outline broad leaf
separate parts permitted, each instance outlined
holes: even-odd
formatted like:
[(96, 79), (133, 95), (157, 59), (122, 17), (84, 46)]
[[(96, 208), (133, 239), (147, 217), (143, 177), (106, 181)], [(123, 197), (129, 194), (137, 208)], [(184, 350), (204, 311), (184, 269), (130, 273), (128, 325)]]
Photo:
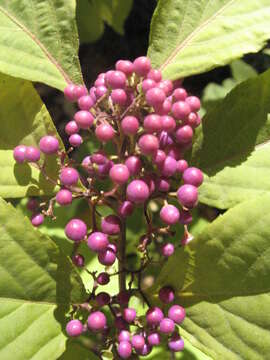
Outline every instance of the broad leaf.
[(203, 72), (218, 66), (224, 65), (246, 53), (257, 52), (265, 43), (270, 36), (270, 0), (247, 1), (237, 0), (194, 0), (190, 1), (168, 0), (159, 0), (158, 5), (152, 19), (150, 38), (150, 46), (148, 52), (154, 66), (160, 68), (166, 78), (175, 79)]
[(18, 360), (33, 359), (37, 360), (44, 359), (56, 359), (64, 351), (66, 338), (63, 332), (65, 324), (65, 313), (69, 311), (70, 303), (79, 303), (85, 300), (85, 291), (79, 276), (69, 260), (65, 256), (56, 246), (51, 239), (42, 234), (31, 225), (30, 221), (0, 198), (0, 274), (1, 278), (0, 291), (0, 330), (1, 334), (0, 345), (0, 358), (5, 360), (14, 359)]
[[(0, 196), (5, 198), (20, 197), (35, 195), (51, 195), (54, 191), (54, 185), (48, 181), (41, 175), (39, 170), (28, 164), (16, 164), (13, 158), (13, 148), (20, 144), (37, 146), (41, 137), (48, 134), (57, 136), (63, 149), (63, 145), (59, 137), (47, 110), (30, 82), (10, 77), (0, 74), (0, 119), (1, 123), (0, 142), (0, 165), (2, 170), (0, 173)], [(47, 172), (50, 177), (56, 179), (57, 177), (58, 168), (55, 156), (47, 156)]]
[(268, 193), (270, 189), (270, 184), (268, 176), (270, 149), (267, 143), (270, 139), (270, 120), (266, 117), (270, 110), (270, 70), (263, 74), (240, 84), (225, 97), (225, 99), (212, 108), (202, 120), (202, 132), (198, 133), (194, 146), (192, 162), (203, 170), (205, 174), (204, 184), (200, 187), (200, 201), (221, 208), (228, 208), (242, 201), (250, 199), (250, 197)]
[(62, 90), (69, 82), (80, 83), (82, 80), (79, 62), (77, 54), (78, 46), (77, 31), (75, 21), (75, 8), (76, 4), (75, 0), (46, 0), (42, 1), (38, 0), (0, 0), (0, 21), (1, 25), (0, 34), (0, 72), (17, 77), (23, 78), (28, 80), (42, 82)]
[(155, 289), (151, 289), (157, 298), (158, 289), (166, 284), (174, 287), (177, 295), (177, 302), (185, 307), (188, 315), (181, 326), (181, 332), (194, 346), (199, 348), (214, 359), (235, 360), (243, 359), (248, 360), (262, 360), (268, 358), (270, 351), (270, 290), (269, 286), (270, 266), (270, 195), (263, 195), (241, 204), (228, 211), (211, 224), (188, 246), (179, 249), (169, 260), (157, 280)]

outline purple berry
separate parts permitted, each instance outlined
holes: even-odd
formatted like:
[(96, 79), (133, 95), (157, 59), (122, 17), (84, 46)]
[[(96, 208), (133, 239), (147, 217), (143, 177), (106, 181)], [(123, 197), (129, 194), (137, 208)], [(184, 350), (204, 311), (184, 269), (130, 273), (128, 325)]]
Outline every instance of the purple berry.
[(39, 206), (39, 203), (37, 199), (35, 198), (30, 198), (28, 201), (26, 206), (29, 211), (33, 212), (37, 210)]
[(103, 233), (110, 235), (116, 235), (120, 233), (121, 229), (121, 221), (119, 217), (115, 215), (109, 215), (102, 219), (101, 224), (101, 229)]
[(146, 93), (146, 100), (148, 104), (149, 105), (154, 107), (155, 108), (156, 108), (162, 105), (166, 98), (166, 96), (165, 92), (157, 87), (149, 89)]
[(121, 292), (117, 294), (117, 302), (122, 305), (127, 305), (130, 299), (130, 293), (127, 291), (121, 291)]
[(186, 144), (190, 142), (191, 142), (193, 136), (193, 132), (192, 128), (188, 125), (183, 125), (185, 126), (179, 127), (176, 131), (175, 136), (178, 143), (181, 144)]
[(96, 312), (91, 313), (88, 318), (87, 321), (89, 329), (93, 331), (100, 331), (104, 329), (106, 325), (107, 321), (105, 316), (102, 312), (98, 311), (94, 311)]
[(192, 221), (192, 216), (190, 212), (191, 211), (185, 210), (181, 210), (180, 212), (180, 216), (179, 221), (181, 224), (186, 225), (190, 224)]
[(148, 198), (150, 194), (149, 188), (145, 182), (146, 181), (138, 180), (134, 180), (130, 182), (130, 183), (127, 187), (126, 194), (127, 192), (127, 199), (132, 202), (134, 202), (136, 204), (144, 203)]
[(199, 126), (200, 122), (200, 118), (198, 114), (193, 112), (191, 112), (188, 117), (185, 123), (193, 128), (193, 129)]
[(137, 118), (133, 116), (125, 116), (121, 122), (121, 126), (122, 130), (125, 135), (135, 135), (137, 132), (139, 128), (139, 122)]
[(105, 292), (99, 292), (101, 293), (97, 294), (96, 299), (98, 306), (100, 306), (100, 307), (108, 305), (111, 301), (111, 298), (109, 294)]
[(156, 113), (162, 116), (166, 116), (170, 113), (172, 105), (172, 103), (170, 99), (168, 98), (166, 99), (165, 99), (163, 103), (158, 107), (155, 108)]
[(119, 342), (124, 341), (126, 341), (130, 342), (131, 336), (130, 332), (126, 330), (121, 330), (118, 336), (118, 340)]
[(167, 96), (171, 95), (171, 94), (173, 90), (173, 85), (172, 81), (165, 79), (167, 80), (163, 80), (158, 83), (157, 86), (164, 91)]
[(99, 141), (100, 140), (102, 142), (107, 142), (113, 139), (115, 135), (115, 131), (111, 125), (107, 123), (102, 123), (96, 127), (95, 134)]
[(185, 100), (187, 97), (187, 93), (185, 89), (183, 88), (178, 88), (176, 89), (175, 89), (172, 95), (175, 100), (178, 101), (185, 101)]
[(89, 93), (94, 102), (96, 102), (97, 97), (96, 94), (96, 86), (95, 88), (94, 86), (90, 88)]
[(74, 134), (69, 137), (69, 142), (71, 146), (75, 147), (79, 147), (83, 142), (83, 141), (82, 137), (78, 134)]
[(178, 160), (182, 158), (183, 154), (183, 149), (177, 145), (174, 145), (170, 146), (168, 153), (168, 157), (169, 156), (173, 157), (176, 160)]
[(180, 324), (182, 323), (186, 315), (185, 310), (184, 308), (178, 305), (175, 305), (171, 306), (168, 312), (168, 317), (175, 322), (175, 323)]
[(66, 99), (71, 102), (75, 102), (77, 99), (75, 92), (76, 85), (72, 84), (68, 84), (65, 88), (64, 90), (64, 94)]
[(109, 248), (108, 248), (103, 251), (99, 252), (98, 257), (99, 262), (103, 265), (108, 266), (112, 266), (116, 259), (116, 255), (114, 251), (113, 251)]
[(93, 99), (90, 95), (87, 95), (80, 97), (78, 101), (78, 105), (81, 111), (82, 110), (89, 111), (90, 109), (94, 104), (95, 103)]
[(117, 316), (115, 319), (114, 323), (115, 327), (119, 330), (123, 330), (126, 329), (128, 324), (127, 323), (123, 318), (122, 316)]
[(144, 130), (149, 133), (153, 133), (161, 131), (162, 125), (162, 121), (160, 116), (156, 114), (148, 114), (144, 119), (144, 124), (143, 122)]
[(45, 136), (40, 139), (39, 146), (41, 151), (46, 154), (56, 154), (59, 149), (59, 142), (57, 138), (53, 136), (48, 135), (46, 136)]
[(180, 213), (179, 215), (179, 210), (173, 205), (166, 205), (164, 206), (163, 206), (160, 212), (160, 217), (163, 222), (169, 225), (172, 225), (177, 223), (179, 219)]
[(145, 340), (143, 336), (138, 334), (132, 336), (131, 343), (133, 347), (135, 350), (139, 350), (142, 349), (145, 344)]
[(91, 154), (91, 159), (92, 163), (98, 164), (99, 165), (103, 165), (107, 163), (108, 161), (108, 159), (106, 155), (103, 151), (99, 151), (95, 152), (92, 156)]
[(164, 317), (163, 313), (161, 309), (157, 307), (153, 307), (148, 310), (146, 314), (146, 319), (147, 323), (151, 326), (155, 326), (160, 324), (161, 321)]
[(25, 155), (27, 147), (24, 145), (19, 145), (15, 147), (13, 151), (13, 156), (16, 162), (19, 163), (23, 163), (25, 160)]
[(94, 84), (95, 87), (104, 86), (105, 84), (105, 75), (104, 77), (102, 76), (103, 77), (98, 77)]
[(72, 202), (72, 192), (66, 189), (62, 189), (58, 191), (56, 195), (56, 201), (59, 205), (63, 206), (70, 205)]
[(158, 180), (157, 178), (156, 185), (157, 191), (164, 192), (168, 192), (170, 189), (170, 183), (168, 179), (163, 178), (159, 178)]
[(171, 339), (168, 342), (168, 346), (171, 351), (176, 352), (182, 351), (184, 348), (184, 342), (182, 338), (177, 334), (178, 335), (173, 335)]
[(134, 206), (132, 202), (128, 201), (124, 201), (123, 203), (119, 205), (118, 209), (118, 213), (121, 217), (125, 218), (131, 216), (134, 210)]
[(124, 320), (128, 323), (133, 323), (136, 318), (136, 310), (132, 308), (125, 308), (123, 312), (123, 316)]
[(93, 251), (98, 252), (106, 250), (109, 243), (107, 235), (101, 232), (93, 232), (88, 238), (87, 244), (89, 248)]
[(130, 174), (129, 170), (127, 166), (123, 164), (115, 164), (110, 170), (109, 175), (113, 182), (114, 182), (117, 184), (122, 185), (126, 183), (128, 181)]
[(105, 272), (103, 272), (99, 274), (97, 278), (97, 283), (100, 285), (105, 285), (109, 283), (110, 281), (110, 276)]
[(88, 173), (93, 174), (94, 170), (93, 172), (93, 164), (91, 160), (91, 156), (86, 156), (83, 160), (81, 164), (82, 166)]
[(175, 103), (174, 103), (172, 107), (172, 112), (174, 117), (179, 120), (185, 120), (188, 116), (190, 114), (191, 110), (190, 106), (184, 101), (179, 101)]
[(100, 98), (106, 94), (108, 90), (107, 87), (102, 85), (103, 86), (98, 86), (96, 89), (95, 93), (96, 97), (97, 98), (99, 99)]
[(79, 175), (76, 169), (70, 167), (66, 167), (62, 169), (60, 173), (60, 179), (61, 183), (65, 186), (69, 186), (73, 185), (77, 183), (79, 179)]
[(153, 159), (154, 164), (155, 164), (159, 166), (161, 166), (162, 165), (166, 158), (166, 153), (162, 150), (158, 149), (156, 153), (154, 154), (152, 159)]
[(134, 66), (132, 62), (128, 60), (119, 60), (118, 62), (117, 60), (116, 67), (115, 65), (116, 70), (123, 72), (126, 76), (131, 76), (134, 71)]
[(185, 170), (183, 174), (183, 180), (185, 184), (189, 184), (198, 187), (202, 184), (203, 180), (203, 173), (198, 168), (194, 167), (190, 167)]
[(151, 346), (156, 346), (160, 344), (161, 340), (159, 333), (155, 332), (151, 333), (150, 333), (147, 338), (148, 344)]
[(140, 172), (142, 168), (142, 163), (139, 157), (135, 156), (131, 156), (126, 159), (125, 164), (127, 167), (131, 176), (138, 175)]
[(177, 172), (181, 173), (180, 174), (184, 173), (184, 171), (188, 168), (188, 164), (186, 160), (182, 159), (180, 160), (178, 160), (177, 165)]
[(174, 131), (176, 127), (176, 123), (173, 117), (171, 116), (165, 115), (161, 117), (161, 124), (162, 130), (163, 130), (169, 133), (174, 132)]
[(159, 297), (162, 302), (166, 304), (168, 304), (174, 301), (175, 295), (174, 291), (170, 286), (166, 286), (162, 288), (161, 288), (159, 292)]
[(74, 119), (78, 126), (82, 129), (88, 129), (93, 125), (94, 119), (93, 115), (88, 111), (84, 110), (79, 110), (81, 111), (76, 112), (74, 116)]
[(75, 266), (79, 267), (83, 267), (85, 262), (85, 260), (83, 256), (84, 255), (79, 254), (75, 254), (72, 258), (72, 261)]
[(172, 243), (168, 243), (164, 245), (163, 245), (162, 249), (161, 252), (162, 250), (162, 255), (165, 257), (169, 257), (173, 255), (174, 251), (174, 245)]
[(36, 162), (40, 160), (40, 151), (36, 148), (32, 146), (28, 146), (26, 149), (25, 154), (25, 160), (29, 162)]
[(127, 100), (127, 96), (126, 92), (122, 89), (114, 89), (111, 94), (111, 98), (114, 104), (117, 104), (123, 106), (126, 104)]
[(163, 149), (169, 146), (173, 145), (174, 142), (172, 138), (167, 132), (163, 131), (159, 134), (159, 144), (161, 149)]
[(154, 80), (150, 79), (145, 79), (144, 81), (143, 79), (142, 86), (142, 91), (145, 93), (149, 90), (155, 87), (156, 87), (156, 82)]
[(65, 233), (68, 238), (74, 241), (80, 241), (86, 236), (87, 232), (87, 227), (85, 223), (82, 220), (78, 219), (71, 219), (67, 224), (65, 228)]
[(119, 356), (123, 359), (127, 359), (131, 356), (132, 352), (132, 347), (130, 343), (131, 342), (125, 341), (120, 341), (120, 342), (117, 349)]
[(79, 85), (75, 86), (75, 87), (74, 91), (76, 99), (80, 99), (79, 98), (88, 94), (87, 88), (83, 85)]
[(182, 206), (188, 209), (192, 208), (195, 206), (196, 206), (198, 199), (198, 191), (196, 187), (192, 185), (186, 184), (180, 187), (177, 192), (177, 196), (179, 201)]
[(174, 175), (177, 169), (177, 162), (173, 157), (169, 156), (167, 156), (162, 164), (160, 168), (162, 176), (168, 178)]
[(38, 214), (34, 214), (31, 218), (31, 222), (33, 226), (37, 227), (41, 225), (44, 221), (44, 215), (40, 213), (36, 213)]
[(69, 135), (71, 135), (75, 134), (79, 131), (79, 127), (75, 121), (73, 120), (71, 121), (70, 121), (66, 124), (65, 128), (65, 132)]
[(66, 331), (68, 335), (68, 336), (72, 337), (76, 337), (81, 335), (83, 331), (83, 325), (80, 320), (72, 320), (68, 322), (66, 326)]
[(199, 111), (201, 106), (199, 98), (195, 96), (190, 96), (188, 97), (187, 97), (185, 101), (186, 101), (186, 103), (190, 106), (191, 110), (192, 111), (196, 112)]
[(105, 78), (107, 84), (113, 89), (121, 89), (125, 88), (126, 84), (126, 75), (121, 71), (115, 70), (117, 71), (110, 71), (106, 73)]
[(160, 70), (152, 69), (148, 72), (147, 77), (149, 79), (151, 79), (158, 83), (159, 82), (162, 80), (162, 75)]
[(152, 347), (148, 344), (144, 344), (144, 345), (141, 349), (137, 349), (136, 352), (138, 354), (142, 356), (147, 356), (152, 351)]
[(133, 63), (134, 67), (134, 70), (137, 75), (142, 76), (146, 76), (149, 72), (151, 69), (151, 64), (150, 60), (146, 57), (144, 57), (142, 56), (135, 59)]
[(149, 134), (146, 134), (141, 136), (138, 142), (138, 145), (143, 155), (153, 155), (158, 150), (159, 146), (159, 141), (157, 137), (153, 135)]
[(169, 334), (173, 333), (175, 329), (175, 322), (168, 318), (165, 318), (161, 320), (160, 325), (160, 332), (164, 334)]

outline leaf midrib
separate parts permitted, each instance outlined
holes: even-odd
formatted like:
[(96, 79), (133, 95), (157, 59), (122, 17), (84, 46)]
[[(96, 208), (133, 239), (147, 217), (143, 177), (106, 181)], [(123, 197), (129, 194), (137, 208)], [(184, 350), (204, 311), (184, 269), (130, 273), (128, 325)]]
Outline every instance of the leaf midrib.
[(69, 77), (65, 71), (63, 69), (58, 62), (50, 53), (47, 49), (37, 37), (30, 31), (20, 22), (18, 21), (16, 17), (11, 14), (0, 6), (0, 11), (6, 16), (27, 35), (38, 45), (41, 50), (52, 64), (56, 67), (67, 83), (71, 83), (71, 81)]
[(174, 59), (178, 54), (181, 50), (188, 46), (188, 45), (195, 36), (204, 28), (214, 20), (218, 16), (223, 13), (224, 9), (225, 10), (232, 5), (235, 1), (236, 0), (231, 0), (230, 2), (223, 6), (220, 10), (213, 14), (213, 16), (208, 19), (197, 27), (194, 31), (190, 33), (184, 41), (180, 43), (168, 57), (160, 67), (161, 72), (170, 62), (174, 60)]

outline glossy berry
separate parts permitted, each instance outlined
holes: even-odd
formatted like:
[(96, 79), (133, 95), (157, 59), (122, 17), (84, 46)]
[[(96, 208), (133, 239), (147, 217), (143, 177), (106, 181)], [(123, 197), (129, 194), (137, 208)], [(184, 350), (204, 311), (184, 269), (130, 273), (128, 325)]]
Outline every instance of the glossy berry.
[(139, 138), (138, 145), (143, 155), (152, 155), (158, 150), (159, 146), (159, 141), (157, 137), (153, 135), (149, 134), (144, 134), (146, 135), (143, 135)]
[(67, 224), (65, 228), (65, 233), (68, 238), (74, 241), (79, 241), (83, 239), (86, 235), (87, 231), (87, 227), (85, 223), (82, 220), (78, 219), (71, 219)]
[(79, 129), (80, 130), (78, 125), (77, 124), (74, 120), (72, 120), (67, 123), (65, 127), (65, 131), (68, 135), (72, 135), (78, 133)]
[(110, 170), (109, 175), (113, 182), (120, 185), (124, 184), (128, 181), (130, 174), (130, 173), (127, 166), (123, 164), (115, 164)]
[(164, 161), (160, 167), (161, 172), (162, 176), (168, 178), (174, 175), (177, 169), (177, 162), (173, 157), (169, 156), (167, 156)]
[(183, 101), (178, 101), (172, 105), (172, 112), (174, 117), (179, 120), (185, 120), (188, 116), (190, 114), (191, 110), (190, 106), (185, 102)]
[(83, 142), (83, 141), (82, 137), (78, 134), (74, 134), (69, 137), (69, 142), (71, 146), (75, 147), (79, 147)]
[(116, 70), (123, 72), (126, 76), (130, 76), (134, 71), (134, 66), (132, 62), (128, 60), (119, 60), (118, 62), (117, 60), (116, 67), (115, 65)]
[(84, 110), (79, 110), (81, 111), (76, 112), (74, 116), (74, 119), (78, 126), (82, 129), (88, 129), (93, 125), (94, 119), (93, 115), (88, 111)]
[(95, 94), (97, 99), (98, 99), (102, 97), (106, 95), (104, 94), (107, 94), (108, 90), (106, 86), (102, 85), (103, 86), (98, 86), (96, 89)]
[(165, 318), (161, 320), (160, 325), (160, 332), (164, 334), (170, 334), (174, 332), (175, 328), (175, 322), (168, 318)]
[(151, 79), (158, 83), (159, 82), (162, 80), (162, 75), (160, 70), (152, 69), (148, 72), (147, 77), (149, 79)]
[(157, 191), (164, 192), (166, 193), (167, 192), (170, 190), (170, 183), (168, 179), (164, 178), (160, 178), (156, 180), (156, 183), (155, 181)]
[(170, 286), (166, 286), (162, 288), (161, 288), (159, 292), (159, 297), (162, 302), (166, 304), (168, 304), (174, 301), (175, 295), (174, 291)]
[(88, 94), (87, 88), (83, 85), (76, 85), (74, 91), (76, 99), (78, 99)]
[(16, 162), (19, 163), (23, 163), (25, 160), (25, 155), (27, 147), (24, 145), (19, 145), (15, 147), (13, 151), (13, 156)]
[(178, 160), (177, 165), (177, 172), (181, 174), (185, 172), (184, 171), (188, 168), (188, 164), (186, 160), (182, 159), (180, 160)]
[(161, 166), (165, 160), (166, 158), (166, 153), (162, 150), (158, 149), (156, 153), (154, 154), (152, 158), (154, 163), (155, 164)]
[(113, 139), (115, 135), (115, 132), (113, 128), (110, 124), (106, 123), (104, 123), (97, 126), (95, 132), (96, 137), (102, 142), (106, 142), (105, 143)]
[(190, 96), (188, 97), (187, 97), (185, 101), (186, 101), (186, 103), (190, 106), (191, 110), (192, 111), (196, 112), (199, 111), (201, 106), (199, 98), (195, 96)]
[(124, 320), (128, 323), (133, 323), (136, 318), (136, 310), (132, 308), (125, 308), (123, 312), (123, 316)]
[(125, 218), (131, 216), (134, 210), (134, 206), (132, 202), (128, 201), (124, 201), (123, 203), (119, 205), (118, 209), (118, 213), (121, 217)]
[(137, 132), (139, 128), (139, 122), (137, 118), (133, 116), (125, 116), (121, 122), (121, 126), (122, 130), (125, 135), (135, 135)]
[(157, 307), (153, 307), (148, 310), (146, 314), (146, 320), (149, 325), (154, 325), (152, 326), (159, 325), (159, 324), (164, 317), (163, 313), (161, 309)]
[(144, 130), (149, 133), (153, 133), (161, 131), (162, 127), (162, 121), (160, 116), (156, 114), (149, 114), (144, 118), (143, 127), (144, 125)]
[(85, 260), (83, 256), (84, 255), (79, 254), (75, 254), (72, 258), (72, 261), (75, 266), (79, 267), (83, 267), (85, 262)]
[(90, 330), (95, 331), (100, 331), (104, 329), (107, 323), (105, 315), (101, 312), (100, 311), (96, 311), (92, 313), (91, 313), (88, 318), (87, 321), (88, 326)]
[(173, 90), (173, 85), (172, 81), (165, 79), (166, 80), (161, 80), (157, 85), (158, 87), (164, 91), (167, 96), (171, 95), (171, 94)]
[(166, 95), (163, 90), (162, 90), (157, 87), (149, 89), (146, 93), (146, 100), (148, 104), (148, 105), (152, 106), (155, 108), (161, 106), (162, 104), (165, 100), (166, 99)]
[(32, 146), (28, 146), (26, 149), (25, 154), (25, 160), (29, 162), (36, 162), (40, 160), (40, 151), (36, 148)]
[(178, 101), (185, 101), (185, 100), (187, 97), (187, 93), (185, 89), (183, 88), (178, 88), (174, 90), (172, 95), (175, 100)]
[(168, 342), (168, 346), (171, 351), (176, 352), (182, 351), (184, 348), (184, 342), (182, 338), (177, 334), (178, 335), (173, 335), (171, 339)]
[(121, 330), (118, 336), (118, 340), (119, 342), (124, 341), (126, 341), (130, 342), (131, 336), (130, 332), (126, 330)]
[(92, 156), (91, 154), (91, 159), (92, 163), (94, 163), (100, 165), (106, 164), (108, 161), (108, 159), (105, 153), (106, 152), (100, 151), (95, 152)]
[(66, 86), (64, 90), (64, 94), (66, 99), (71, 102), (75, 102), (77, 99), (77, 97), (75, 91), (76, 85), (72, 84), (70, 84)]
[(127, 100), (127, 96), (126, 92), (122, 89), (114, 89), (111, 94), (111, 98), (114, 104), (117, 104), (123, 106), (126, 104)]
[(146, 57), (144, 57), (142, 56), (135, 59), (133, 63), (134, 67), (134, 70), (137, 75), (142, 76), (146, 76), (149, 72), (151, 68), (151, 64), (150, 60)]
[(62, 185), (66, 186), (70, 186), (75, 184), (77, 183), (79, 179), (79, 175), (76, 169), (70, 167), (66, 167), (62, 169), (60, 173), (60, 177), (59, 177), (62, 184)]
[(158, 332), (153, 332), (149, 334), (147, 338), (147, 341), (150, 346), (156, 346), (160, 344), (161, 340), (161, 338)]
[(45, 136), (40, 139), (39, 146), (40, 150), (45, 154), (56, 154), (59, 149), (59, 142), (57, 138), (56, 137), (47, 135), (48, 136)]
[(97, 283), (100, 285), (105, 285), (109, 283), (110, 281), (110, 276), (105, 272), (103, 272), (99, 274), (97, 278)]
[(108, 266), (112, 266), (116, 259), (116, 255), (114, 251), (113, 251), (109, 248), (108, 248), (103, 251), (99, 252), (98, 257), (99, 262), (103, 265)]
[(142, 356), (147, 356), (152, 351), (152, 347), (148, 344), (145, 343), (143, 347), (141, 349), (137, 349), (136, 352), (138, 354)]
[(31, 218), (31, 222), (33, 226), (37, 227), (41, 225), (44, 221), (44, 215), (40, 213), (36, 213), (38, 214), (34, 214)]
[(182, 323), (186, 315), (185, 310), (184, 308), (178, 305), (175, 305), (171, 306), (168, 312), (168, 317), (175, 322), (175, 323), (180, 324)]
[(176, 127), (176, 123), (173, 117), (171, 116), (165, 115), (161, 117), (161, 124), (162, 130), (163, 130), (169, 133), (174, 132), (174, 131)]
[(138, 334), (134, 334), (136, 335), (133, 335), (131, 341), (132, 345), (135, 350), (138, 350), (142, 349), (145, 344), (145, 340), (143, 336)]
[(121, 359), (127, 359), (131, 356), (132, 352), (132, 345), (127, 341), (120, 341), (120, 342), (117, 348), (118, 353)]
[(56, 201), (59, 205), (63, 206), (70, 205), (72, 202), (72, 192), (66, 189), (62, 189), (58, 191), (56, 195)]
[(67, 335), (71, 337), (76, 337), (81, 335), (83, 331), (83, 325), (80, 320), (72, 320), (67, 323), (66, 328)]
[(161, 251), (163, 256), (165, 257), (169, 257), (173, 255), (175, 249), (173, 244), (172, 243), (168, 243), (164, 245), (163, 244)]
[(104, 217), (101, 222), (101, 229), (103, 233), (110, 235), (116, 235), (120, 233), (121, 229), (121, 221), (119, 217), (115, 215), (109, 215), (105, 217)]
[(95, 103), (93, 99), (90, 95), (87, 95), (80, 97), (78, 101), (78, 105), (81, 111), (82, 110), (89, 111), (90, 109), (94, 104)]
[(185, 126), (179, 127), (176, 131), (175, 136), (178, 143), (181, 144), (186, 144), (190, 142), (191, 142), (193, 136), (193, 132), (192, 128), (188, 125), (183, 125)]
[(134, 176), (135, 175), (139, 174), (142, 168), (142, 163), (139, 157), (135, 156), (131, 156), (126, 159), (125, 164), (127, 167), (129, 171), (130, 175)]
[(190, 167), (185, 170), (182, 177), (185, 184), (189, 184), (198, 187), (202, 184), (203, 180), (203, 174), (200, 169), (199, 169), (195, 167)]
[(89, 248), (93, 251), (98, 252), (102, 251), (106, 249), (109, 243), (107, 235), (101, 232), (93, 232), (88, 238), (87, 244)]
[(189, 209), (194, 207), (197, 203), (198, 199), (198, 191), (196, 187), (192, 185), (186, 184), (180, 187), (177, 192), (177, 196), (179, 201), (182, 206)]
[(148, 198), (150, 194), (149, 188), (146, 183), (145, 181), (139, 180), (134, 180), (130, 182), (130, 183), (127, 187), (126, 194), (127, 192), (127, 199), (130, 201), (135, 203), (136, 204), (144, 203)]
[(121, 71), (115, 70), (117, 71), (111, 71), (107, 72), (105, 77), (107, 85), (109, 86), (113, 89), (121, 89), (125, 88), (126, 84), (126, 75)]
[(96, 299), (97, 304), (101, 307), (107, 305), (111, 302), (111, 298), (109, 294), (105, 292), (99, 292), (101, 293), (97, 294)]
[(145, 94), (149, 89), (155, 88), (153, 87), (156, 87), (156, 82), (154, 80), (150, 79), (145, 79), (144, 81), (143, 79), (142, 86), (142, 90)]
[(160, 212), (160, 217), (163, 222), (169, 225), (172, 225), (177, 223), (179, 219), (180, 213), (179, 215), (179, 210), (173, 205), (166, 205), (164, 206), (163, 206)]

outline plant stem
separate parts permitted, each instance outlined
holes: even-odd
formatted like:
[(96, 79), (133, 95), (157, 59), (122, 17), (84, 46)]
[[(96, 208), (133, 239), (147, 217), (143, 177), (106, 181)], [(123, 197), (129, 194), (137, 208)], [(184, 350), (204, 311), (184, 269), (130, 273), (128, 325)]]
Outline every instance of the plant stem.
[(119, 246), (119, 259), (118, 263), (119, 279), (119, 292), (126, 291), (126, 275), (125, 266), (126, 238), (126, 222), (124, 219), (122, 222), (120, 239)]

